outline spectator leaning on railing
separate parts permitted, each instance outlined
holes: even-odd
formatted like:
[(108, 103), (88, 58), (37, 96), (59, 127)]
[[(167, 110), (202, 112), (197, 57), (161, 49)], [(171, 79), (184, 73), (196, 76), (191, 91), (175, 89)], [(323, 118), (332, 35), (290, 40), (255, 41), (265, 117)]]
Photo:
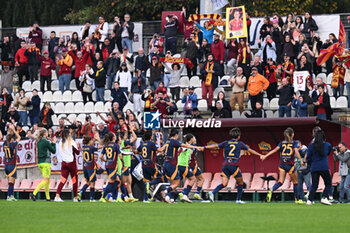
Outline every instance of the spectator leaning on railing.
[(338, 171), (341, 178), (341, 181), (339, 185), (339, 201), (340, 203), (344, 203), (344, 188), (347, 196), (347, 203), (350, 203), (350, 153), (349, 149), (346, 146), (344, 142), (339, 142), (338, 147), (333, 150), (333, 156), (335, 161), (339, 161), (339, 169)]

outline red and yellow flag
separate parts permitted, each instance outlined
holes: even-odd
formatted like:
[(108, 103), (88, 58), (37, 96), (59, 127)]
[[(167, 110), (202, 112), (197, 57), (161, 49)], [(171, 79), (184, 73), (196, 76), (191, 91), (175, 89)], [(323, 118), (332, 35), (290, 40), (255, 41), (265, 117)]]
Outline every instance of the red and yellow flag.
[(335, 43), (327, 48), (328, 49), (322, 49), (320, 50), (320, 54), (316, 61), (317, 65), (319, 65), (319, 66), (323, 64), (330, 58), (333, 56), (340, 56), (343, 54), (345, 47), (345, 30), (343, 25), (341, 21), (340, 20), (339, 38), (337, 43)]

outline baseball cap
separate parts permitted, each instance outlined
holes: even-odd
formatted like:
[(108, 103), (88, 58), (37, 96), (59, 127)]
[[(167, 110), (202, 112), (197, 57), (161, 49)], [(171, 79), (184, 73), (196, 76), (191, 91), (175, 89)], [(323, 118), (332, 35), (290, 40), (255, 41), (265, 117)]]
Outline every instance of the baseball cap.
[(195, 89), (194, 86), (190, 86), (189, 89), (190, 90), (194, 90)]
[(252, 70), (258, 70), (256, 66), (254, 66), (253, 65)]
[(46, 50), (42, 53), (45, 54), (47, 53), (48, 55), (49, 51), (47, 50)]

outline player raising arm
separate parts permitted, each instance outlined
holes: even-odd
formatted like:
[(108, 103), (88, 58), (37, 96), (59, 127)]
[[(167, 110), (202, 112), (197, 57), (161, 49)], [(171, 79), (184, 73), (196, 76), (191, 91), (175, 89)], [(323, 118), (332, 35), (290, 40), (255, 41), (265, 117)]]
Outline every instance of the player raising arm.
[[(17, 177), (17, 171), (16, 173), (17, 165), (17, 146), (20, 141), (20, 137), (15, 128), (13, 124), (9, 124), (8, 129), (9, 132), (6, 136), (6, 140), (3, 144), (3, 147), (5, 155), (5, 162), (4, 160), (6, 177), (8, 178), (8, 190), (7, 201), (17, 201), (14, 197), (14, 186), (15, 180)], [(15, 140), (14, 136), (15, 134), (16, 138)]]
[[(203, 149), (201, 147), (193, 146), (188, 144), (184, 144), (178, 141), (179, 132), (175, 129), (172, 129), (170, 133), (170, 139), (161, 149), (162, 152), (165, 149), (164, 153), (166, 157), (163, 168), (164, 170), (165, 175), (170, 182), (171, 182), (171, 186), (167, 189), (167, 195), (165, 199), (168, 203), (173, 203), (174, 201), (174, 195), (175, 189), (179, 186), (180, 182), (180, 178), (177, 165), (178, 159), (178, 150), (180, 147), (191, 148), (201, 150)], [(189, 199), (187, 200), (183, 199), (186, 201), (189, 201)]]
[(121, 139), (119, 134), (117, 135), (111, 132), (109, 132), (104, 138), (102, 142), (102, 144), (104, 147), (101, 154), (100, 159), (106, 162), (105, 166), (108, 176), (108, 185), (107, 185), (102, 197), (101, 196), (100, 202), (106, 202), (106, 197), (108, 193), (112, 193), (114, 197), (117, 196), (118, 189), (118, 185), (120, 181), (120, 180), (117, 174), (118, 166), (118, 157), (124, 164), (119, 144), (121, 143)]
[(204, 146), (204, 149), (224, 149), (224, 156), (225, 160), (224, 164), (222, 168), (222, 184), (218, 185), (214, 190), (214, 191), (209, 193), (210, 202), (214, 202), (214, 195), (222, 189), (227, 186), (231, 175), (236, 179), (238, 185), (237, 189), (238, 191), (236, 203), (239, 204), (244, 204), (245, 202), (241, 200), (242, 195), (243, 191), (243, 180), (241, 172), (239, 166), (239, 158), (240, 160), (242, 150), (245, 150), (253, 154), (261, 157), (262, 155), (254, 150), (250, 148), (240, 141), (241, 132), (239, 128), (233, 128), (230, 132), (231, 140), (225, 141), (219, 144), (210, 145), (208, 146)]
[(301, 200), (299, 200), (298, 189), (297, 173), (295, 168), (294, 159), (294, 152), (300, 161), (302, 161), (302, 165), (305, 166), (304, 160), (301, 159), (298, 149), (298, 144), (294, 139), (293, 141), (294, 136), (294, 132), (292, 128), (287, 128), (284, 133), (285, 140), (279, 143), (277, 147), (264, 156), (261, 157), (262, 160), (264, 160), (271, 155), (278, 151), (280, 152), (279, 175), (279, 181), (273, 186), (272, 190), (269, 190), (267, 196), (267, 202), (271, 202), (272, 193), (280, 187), (284, 183), (287, 172), (289, 174), (293, 183), (293, 188), (295, 199), (295, 203), (300, 204), (304, 202)]

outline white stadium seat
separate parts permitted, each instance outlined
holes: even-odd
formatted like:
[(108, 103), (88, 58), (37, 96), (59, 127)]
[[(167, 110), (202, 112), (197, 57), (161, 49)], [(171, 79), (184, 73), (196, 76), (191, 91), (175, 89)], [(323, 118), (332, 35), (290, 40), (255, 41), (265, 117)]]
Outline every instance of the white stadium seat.
[(173, 58), (181, 58), (181, 54), (175, 54), (174, 53)]
[(185, 88), (189, 87), (190, 86), (190, 82), (188, 76), (183, 76), (182, 78), (181, 76), (180, 83), (180, 87)]
[(133, 107), (133, 102), (132, 104), (129, 100), (125, 106), (124, 105), (123, 112), (126, 112), (126, 110), (131, 109), (132, 111)]
[(273, 110), (277, 110), (279, 107), (278, 103), (279, 99), (278, 98), (274, 98), (270, 101), (269, 106), (269, 108)]
[(201, 87), (201, 82), (199, 77), (197, 76), (192, 76), (190, 80), (190, 86), (192, 86), (196, 88), (197, 87)]
[(38, 95), (40, 98), (41, 100), (43, 98), (43, 94), (40, 90), (38, 93)]
[(53, 93), (52, 100), (54, 102), (63, 102), (62, 98), (62, 94), (61, 91), (57, 91)]
[[(54, 91), (58, 91), (59, 89), (59, 84), (58, 80), (52, 80), (51, 85), (51, 90)], [(54, 71), (53, 73), (55, 73)]]
[(348, 102), (346, 97), (344, 96), (340, 96), (336, 101), (336, 108), (347, 108), (348, 106)]
[(335, 97), (330, 97), (330, 102), (331, 108), (336, 108), (336, 101)]
[(108, 112), (112, 110), (112, 103), (108, 101), (108, 102), (105, 103), (104, 112)]
[(58, 120), (57, 115), (53, 114), (55, 115), (52, 115), (52, 119), (53, 125), (58, 125)]
[(62, 118), (66, 118), (68, 116), (65, 114), (59, 114), (57, 117), (58, 120)]
[(66, 117), (70, 120), (69, 121), (73, 123), (74, 119), (75, 120), (77, 116), (76, 114), (70, 114)]
[(327, 77), (325, 73), (320, 73), (315, 77), (317, 78), (321, 78), (323, 82), (326, 82), (327, 81)]
[(40, 81), (36, 80), (38, 81), (34, 81), (31, 86), (32, 90), (37, 89), (39, 92), (40, 90)]
[(70, 86), (70, 90), (74, 90), (72, 91), (77, 90), (76, 84), (74, 78), (72, 81), (71, 79)]
[(22, 85), (22, 89), (24, 89), (24, 91), (32, 91), (32, 89), (31, 82), (29, 81), (24, 81)]
[(83, 123), (84, 125), (86, 114), (82, 113), (83, 114), (79, 114), (77, 117), (77, 121), (79, 121)]
[(208, 109), (207, 101), (203, 99), (202, 99), (198, 101), (198, 106), (197, 106), (199, 111), (207, 111)]
[(74, 102), (78, 102), (84, 100), (82, 99), (82, 95), (81, 91), (77, 90), (78, 91), (74, 91), (72, 95), (72, 101)]
[(182, 111), (184, 108), (184, 102), (183, 104), (181, 100), (178, 100), (176, 104), (176, 105), (178, 109), (178, 111)]
[(194, 91), (194, 93), (198, 94), (197, 95), (197, 99), (199, 99), (197, 100), (202, 99), (202, 89), (201, 88), (196, 88)]
[(62, 96), (62, 101), (67, 102), (73, 101), (72, 100), (72, 92), (69, 90), (68, 90), (64, 92)]
[(274, 116), (274, 115), (273, 111), (269, 110), (267, 110), (266, 112), (265, 110), (267, 118), (273, 118)]
[(274, 113), (274, 118), (279, 118), (279, 113), (280, 112), (276, 111)]
[(52, 102), (53, 98), (52, 92), (51, 91), (47, 91), (43, 94), (43, 98), (42, 101), (45, 102)]
[(76, 114), (83, 113), (84, 111), (84, 106), (83, 102), (79, 102), (75, 104), (74, 111)]
[(333, 73), (330, 73), (329, 75), (328, 73), (327, 80), (326, 84), (329, 84), (330, 85), (332, 81)]
[(109, 101), (111, 96), (111, 90), (105, 90), (104, 95), (104, 99), (105, 101)]
[(87, 102), (84, 107), (84, 112), (87, 113), (93, 113), (94, 111), (94, 103), (92, 102)]
[(33, 94), (30, 90), (30, 92), (26, 92), (25, 95), (25, 97), (29, 97), (29, 98), (33, 96)]
[(65, 109), (65, 113), (73, 113), (74, 111), (74, 107), (75, 109), (74, 103), (70, 102), (68, 102), (67, 104), (66, 102)]
[(263, 101), (263, 107), (264, 109), (268, 109), (270, 105), (269, 102), (270, 101), (266, 98), (264, 98)]
[(239, 111), (236, 110), (232, 112), (232, 118), (241, 118), (241, 115)]
[(103, 112), (104, 110), (104, 103), (102, 102), (99, 102), (95, 103), (95, 104), (94, 108), (95, 112)]
[(61, 103), (57, 103), (55, 107), (55, 113), (57, 114), (61, 113), (65, 113), (65, 110), (64, 103), (60, 102)]
[(331, 85), (327, 85), (327, 89), (329, 96), (333, 96), (333, 88), (332, 90)]

